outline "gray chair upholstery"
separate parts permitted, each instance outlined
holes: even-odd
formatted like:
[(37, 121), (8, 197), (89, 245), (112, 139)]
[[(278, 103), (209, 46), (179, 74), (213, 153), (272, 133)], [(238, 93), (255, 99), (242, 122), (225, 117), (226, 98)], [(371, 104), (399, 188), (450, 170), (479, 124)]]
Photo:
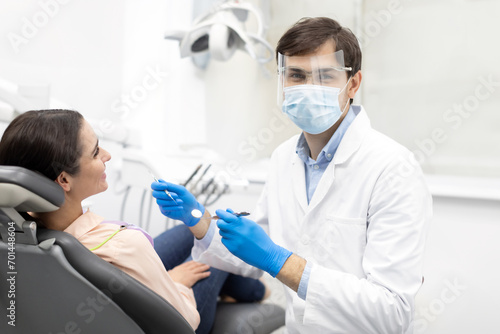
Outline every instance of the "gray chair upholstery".
[[(186, 334), (194, 332), (185, 319), (166, 301), (141, 283), (92, 253), (71, 235), (64, 232), (38, 228), (28, 221), (24, 221), (23, 212), (32, 211), (52, 211), (64, 202), (63, 190), (55, 183), (33, 172), (18, 167), (0, 166), (0, 318), (0, 333), (117, 333), (130, 334), (143, 333)], [(212, 334), (241, 333), (270, 333), (284, 324), (284, 310), (279, 306), (262, 304), (219, 304)], [(16, 224), (15, 260), (14, 269), (8, 267), (7, 257), (12, 251), (8, 246), (9, 232), (13, 230), (13, 220)], [(15, 327), (8, 325), (10, 300), (15, 300)], [(9, 277), (15, 277), (15, 298), (6, 298), (11, 288)]]
[[(14, 272), (9, 268), (5, 260), (0, 262), (0, 302), (2, 310), (0, 314), (6, 320), (10, 299), (15, 301), (15, 327), (9, 325), (7, 321), (0, 321), (0, 333), (58, 333), (63, 332), (100, 333), (175, 333), (190, 334), (195, 333), (185, 319), (165, 300), (136, 280), (92, 253), (71, 235), (64, 232), (44, 229), (39, 229), (34, 236), (28, 234), (35, 230), (34, 225), (19, 220), (20, 216), (6, 208), (6, 204), (14, 206), (15, 210), (34, 211), (43, 211), (43, 206), (61, 205), (64, 199), (61, 188), (53, 182), (47, 183), (47, 180), (33, 172), (17, 168), (0, 166), (0, 209), (0, 230), (2, 238), (0, 245), (0, 259), (7, 259), (9, 254), (8, 229), (12, 230), (12, 224), (7, 224), (16, 219), (17, 226), (15, 247)], [(15, 276), (15, 298), (6, 298), (11, 287), (7, 279)], [(40, 200), (41, 196), (49, 197), (48, 204)], [(11, 184), (21, 188), (12, 190)], [(5, 192), (11, 192), (10, 196), (6, 196)]]
[(268, 334), (285, 325), (285, 310), (280, 306), (272, 304), (238, 303), (219, 303), (217, 309), (215, 321), (211, 334)]
[[(194, 333), (188, 323), (170, 304), (139, 282), (90, 252), (72, 236), (64, 232), (48, 230), (41, 230), (36, 234), (43, 246), (16, 244), (16, 277), (15, 282), (16, 322), (15, 333), (45, 333), (76, 332), (78, 328), (87, 333)], [(1, 283), (0, 292), (3, 297), (7, 295), (8, 286), (4, 284), (9, 275), (6, 266), (2, 263), (0, 271)], [(3, 241), (0, 245), (1, 259), (7, 258), (7, 246)], [(2, 310), (6, 311), (7, 305), (2, 305)], [(0, 326), (7, 325), (4, 320)]]

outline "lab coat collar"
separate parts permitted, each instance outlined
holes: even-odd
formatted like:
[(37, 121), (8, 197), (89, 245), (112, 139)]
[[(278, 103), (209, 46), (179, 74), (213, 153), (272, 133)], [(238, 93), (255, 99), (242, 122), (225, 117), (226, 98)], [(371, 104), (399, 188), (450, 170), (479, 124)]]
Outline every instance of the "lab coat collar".
[[(304, 166), (301, 162), (302, 171), (297, 167), (298, 163), (294, 163), (294, 174), (297, 178), (300, 172), (302, 177), (296, 179), (304, 182), (294, 182), (294, 191), (297, 199), (306, 214), (312, 212), (317, 205), (322, 201), (332, 185), (335, 177), (335, 166), (346, 162), (359, 148), (364, 138), (371, 127), (368, 117), (362, 106), (351, 106), (356, 116), (354, 120), (345, 133), (333, 159), (324, 172), (312, 198), (308, 205), (306, 196)], [(296, 153), (294, 161), (303, 162)]]
[(371, 129), (370, 121), (363, 107), (359, 105), (353, 105), (352, 108), (355, 114), (357, 115), (351, 125), (347, 130), (342, 140), (332, 161), (333, 165), (338, 165), (345, 162), (357, 151), (369, 130)]
[(328, 142), (323, 148), (319, 154), (316, 160), (310, 159), (310, 149), (304, 135), (304, 132), (301, 133), (297, 142), (296, 152), (301, 159), (305, 164), (311, 164), (316, 163), (320, 164), (329, 163), (333, 159), (343, 137), (345, 133), (352, 123), (358, 113), (354, 112), (352, 105), (348, 111), (345, 117), (340, 124), (337, 129), (331, 137)]
[(305, 170), (304, 163), (296, 152), (297, 144), (300, 137), (296, 136), (294, 142), (293, 155), (291, 160), (293, 180), (293, 190), (297, 201), (305, 214), (312, 211), (321, 201), (333, 182), (335, 175), (335, 166), (346, 162), (359, 148), (364, 138), (371, 127), (368, 117), (362, 106), (357, 106), (353, 105), (352, 108), (356, 116), (354, 120), (345, 133), (333, 159), (325, 171), (309, 204), (307, 200), (305, 181)]

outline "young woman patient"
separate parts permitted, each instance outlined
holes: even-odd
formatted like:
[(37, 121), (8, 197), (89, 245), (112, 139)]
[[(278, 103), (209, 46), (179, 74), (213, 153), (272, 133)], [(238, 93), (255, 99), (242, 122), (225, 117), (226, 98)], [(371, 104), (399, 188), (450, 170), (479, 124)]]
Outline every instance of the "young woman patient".
[[(191, 261), (185, 262), (193, 242), (191, 233), (182, 225), (163, 233), (157, 240), (162, 243), (161, 259), (155, 251), (149, 235), (133, 226), (122, 222), (106, 221), (91, 211), (83, 212), (81, 202), (86, 198), (106, 190), (108, 186), (106, 179), (106, 164), (111, 158), (110, 153), (100, 147), (98, 139), (90, 125), (79, 112), (68, 110), (41, 110), (26, 112), (15, 118), (5, 131), (0, 142), (0, 165), (18, 166), (39, 172), (53, 180), (61, 186), (65, 193), (65, 202), (57, 211), (44, 213), (32, 213), (35, 220), (46, 228), (64, 231), (71, 234), (95, 254), (114, 265), (147, 286), (173, 305), (184, 317), (194, 329), (199, 328), (196, 333), (208, 333), (212, 326), (218, 294), (227, 284), (227, 290), (247, 291), (258, 300), (264, 297), (265, 287), (258, 281), (242, 278), (233, 277), (229, 274), (211, 269), (207, 265)], [(171, 242), (171, 252), (165, 251)], [(200, 313), (203, 318), (200, 326)], [(197, 301), (200, 307), (197, 312)]]

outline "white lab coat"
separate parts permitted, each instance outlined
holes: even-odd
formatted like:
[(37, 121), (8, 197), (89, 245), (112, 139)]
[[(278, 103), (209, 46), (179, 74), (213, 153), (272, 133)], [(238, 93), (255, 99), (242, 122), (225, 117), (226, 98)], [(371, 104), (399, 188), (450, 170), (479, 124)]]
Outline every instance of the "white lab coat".
[[(426, 234), (432, 212), (431, 198), (420, 168), (409, 151), (389, 138), (371, 128), (367, 115), (361, 106), (353, 106), (357, 116), (345, 134), (333, 159), (325, 171), (309, 204), (306, 198), (304, 165), (295, 151), (298, 136), (291, 138), (276, 149), (271, 158), (268, 180), (258, 205), (256, 221), (266, 226), (273, 241), (307, 260), (313, 264), (305, 302), (290, 288), (284, 287), (287, 302), (286, 323), (287, 333), (351, 333), (411, 333), (414, 310), (414, 298), (422, 283), (422, 264)], [(222, 269), (249, 276), (258, 277), (260, 271), (247, 265), (230, 254), (220, 242), (220, 237), (217, 232), (207, 250), (197, 241), (193, 250), (193, 257)]]

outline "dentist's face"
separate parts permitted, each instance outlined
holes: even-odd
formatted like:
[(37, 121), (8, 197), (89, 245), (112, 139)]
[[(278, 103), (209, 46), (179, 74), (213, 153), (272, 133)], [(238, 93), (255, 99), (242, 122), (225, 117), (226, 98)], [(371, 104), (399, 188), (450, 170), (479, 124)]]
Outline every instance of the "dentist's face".
[[(343, 108), (349, 99), (348, 92), (352, 84), (349, 81), (348, 72), (343, 70), (336, 70), (344, 67), (343, 53), (336, 53), (336, 47), (333, 40), (328, 40), (312, 53), (298, 56), (290, 56), (286, 57), (283, 84), (284, 87), (307, 85), (315, 85), (339, 88), (341, 91), (338, 97), (339, 105)], [(344, 115), (348, 112), (348, 107), (344, 111)]]
[(88, 197), (99, 193), (105, 191), (108, 187), (105, 170), (106, 168), (105, 163), (111, 159), (111, 155), (107, 151), (100, 147), (98, 139), (89, 123), (84, 120), (81, 128), (79, 137), (82, 150), (82, 154), (80, 158), (80, 170), (78, 174), (72, 176), (68, 176), (71, 185), (69, 193), (78, 199), (82, 200)]
[(286, 57), (285, 74), (284, 87), (299, 85), (319, 85), (331, 87), (341, 88), (345, 86), (348, 79), (347, 72), (335, 70), (343, 66), (343, 57), (341, 63), (338, 61), (334, 42), (330, 40), (321, 45), (314, 53), (298, 56), (292, 56)]

